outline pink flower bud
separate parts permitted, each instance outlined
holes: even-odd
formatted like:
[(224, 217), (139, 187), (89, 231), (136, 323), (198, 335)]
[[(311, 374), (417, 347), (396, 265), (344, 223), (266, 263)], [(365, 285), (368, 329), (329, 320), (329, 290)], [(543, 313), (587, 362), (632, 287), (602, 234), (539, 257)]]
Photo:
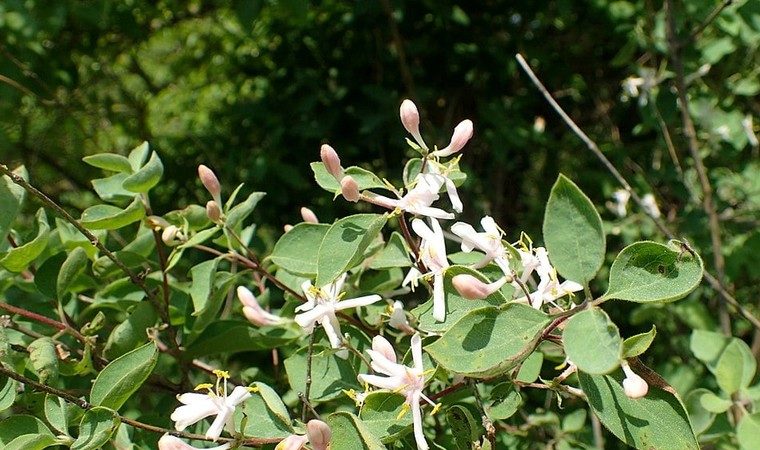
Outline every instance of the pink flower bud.
[(331, 429), (326, 423), (319, 420), (314, 419), (307, 422), (307, 434), (309, 442), (314, 450), (327, 450), (331, 440)]
[(390, 343), (382, 336), (378, 335), (373, 338), (372, 343), (372, 350), (381, 354), (387, 359), (392, 362), (396, 363), (396, 356), (395, 351)]
[(221, 187), (217, 177), (211, 169), (204, 165), (198, 165), (198, 174), (201, 181), (204, 186), (208, 191), (211, 195), (214, 200), (221, 205)]
[(319, 221), (317, 217), (313, 211), (308, 208), (304, 207), (300, 208), (300, 212), (304, 222), (311, 223), (319, 223)]
[(158, 216), (152, 215), (145, 218), (146, 225), (152, 229), (157, 231), (170, 226), (169, 222)]
[(237, 289), (237, 295), (243, 306), (243, 315), (253, 324), (259, 326), (270, 326), (277, 325), (283, 322), (282, 318), (266, 311), (261, 307), (253, 293), (244, 286), (239, 286)]
[(422, 138), (419, 130), (420, 118), (418, 110), (415, 104), (410, 99), (405, 99), (400, 106), (400, 118), (404, 127), (413, 137), (419, 146), (427, 150), (427, 147)]
[(177, 244), (177, 237), (180, 232), (178, 228), (174, 225), (170, 225), (164, 229), (161, 238), (164, 243), (171, 246)]
[(495, 292), (499, 289), (508, 281), (507, 277), (503, 277), (493, 283), (487, 284), (468, 274), (460, 274), (452, 277), (452, 283), (457, 292), (465, 298), (470, 300), (483, 299)]
[[(199, 450), (198, 448), (190, 445), (186, 443), (180, 439), (174, 436), (168, 434), (164, 434), (158, 441), (158, 450)], [(230, 443), (207, 449), (208, 450), (225, 450), (230, 448)]]
[(220, 221), (221, 217), (221, 211), (218, 203), (213, 200), (209, 200), (206, 205), (206, 213), (208, 217), (212, 222), (216, 223)]
[(459, 123), (455, 128), (450, 142), (448, 146), (432, 153), (435, 155), (441, 157), (449, 156), (460, 151), (473, 135), (473, 124), (471, 120), (467, 119)]
[(632, 399), (638, 399), (644, 397), (648, 392), (648, 385), (646, 381), (638, 375), (633, 372), (627, 362), (623, 361), (621, 365), (626, 376), (622, 383), (626, 396)]
[(330, 145), (324, 144), (321, 146), (320, 155), (321, 159), (326, 169), (336, 180), (340, 180), (343, 175), (343, 171), (340, 159), (336, 151)]
[(308, 441), (308, 437), (304, 435), (290, 435), (278, 443), (274, 450), (301, 450)]
[(293, 229), (293, 225), (287, 224), (283, 226), (283, 229), (285, 233), (286, 233)]
[(341, 188), (341, 192), (343, 196), (347, 201), (354, 202), (358, 202), (360, 198), (360, 194), (358, 185), (354, 178), (349, 175), (347, 175), (342, 178), (340, 182)]

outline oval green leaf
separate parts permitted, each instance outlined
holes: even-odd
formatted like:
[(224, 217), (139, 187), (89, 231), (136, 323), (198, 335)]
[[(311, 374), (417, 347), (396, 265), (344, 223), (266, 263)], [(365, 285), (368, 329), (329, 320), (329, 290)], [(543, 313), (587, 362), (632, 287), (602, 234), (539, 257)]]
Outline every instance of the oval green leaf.
[(74, 281), (81, 270), (86, 266), (88, 259), (86, 252), (83, 247), (76, 247), (71, 251), (62, 265), (58, 274), (56, 284), (56, 290), (58, 298), (61, 299)]
[(98, 375), (93, 385), (90, 397), (91, 404), (118, 410), (150, 375), (158, 359), (158, 350), (155, 342), (150, 342), (116, 359), (106, 366)]
[(328, 230), (319, 248), (317, 259), (317, 275), (315, 285), (321, 287), (332, 282), (345, 272), (360, 262), (364, 252), (373, 240), (377, 237), (387, 220), (387, 214), (357, 214), (337, 220)]
[(632, 336), (624, 340), (623, 345), (623, 352), (622, 357), (625, 359), (638, 356), (644, 353), (649, 347), (653, 341), (656, 335), (656, 327), (653, 325), (650, 331)]
[(144, 193), (148, 191), (158, 183), (163, 173), (163, 165), (157, 153), (154, 151), (151, 156), (150, 160), (143, 166), (125, 179), (122, 184), (122, 188), (135, 193)]
[(319, 248), (331, 225), (325, 224), (299, 223), (281, 237), (277, 242), (269, 259), (279, 267), (293, 274), (311, 278), (317, 274), (317, 261), (314, 257), (314, 250)]
[(378, 391), (368, 393), (362, 404), (359, 416), (372, 433), (384, 443), (390, 443), (407, 434), (411, 431), (412, 423), (412, 419), (411, 414), (402, 414), (405, 403), (405, 397), (397, 393)]
[(102, 204), (90, 207), (83, 211), (80, 221), (84, 227), (93, 230), (104, 229), (109, 230), (118, 229), (130, 224), (143, 218), (145, 214), (143, 205), (138, 196), (124, 210), (115, 206)]
[(753, 414), (744, 416), (739, 423), (736, 430), (736, 435), (742, 450), (752, 450), (760, 448), (760, 413), (755, 413)]
[(609, 318), (605, 312), (598, 308), (592, 308), (576, 314), (569, 319), (563, 331), (563, 341), (567, 356), (581, 371), (593, 374), (606, 374), (618, 367), (621, 359), (623, 344), (618, 328)]
[(603, 263), (605, 254), (605, 237), (602, 227), (602, 221), (592, 202), (570, 179), (560, 174), (552, 189), (546, 207), (543, 226), (543, 236), (550, 260), (560, 274), (565, 278), (585, 285), (593, 279)]
[(79, 435), (71, 447), (72, 450), (96, 450), (102, 448), (119, 426), (120, 421), (113, 410), (103, 407), (95, 407), (85, 412), (80, 423), (79, 430)]
[(622, 385), (623, 374), (621, 369), (610, 375), (594, 375), (578, 372), (581, 387), (587, 397), (588, 402), (601, 422), (619, 439), (628, 445), (641, 450), (660, 449), (685, 450), (699, 450), (699, 445), (692, 430), (688, 415), (680, 399), (673, 394), (651, 385), (648, 393), (644, 398), (630, 399), (625, 395)]
[(668, 246), (653, 242), (644, 241), (635, 243), (625, 248), (620, 252), (611, 266), (608, 291), (602, 298), (626, 300), (640, 303), (659, 302), (672, 302), (684, 297), (696, 288), (702, 279), (703, 265), (701, 258), (693, 252), (684, 250), (680, 241), (670, 241)]
[(494, 307), (486, 307), (471, 311), (458, 321), (435, 342), (426, 347), (427, 352), (442, 366), (449, 371), (474, 377), (485, 377), (499, 375), (511, 369), (530, 355), (539, 339), (542, 331), (549, 321), (549, 317), (541, 312), (526, 305), (518, 304), (510, 304), (501, 309)]
[(27, 268), (45, 249), (48, 243), (50, 235), (50, 229), (44, 209), (40, 208), (36, 215), (38, 230), (36, 237), (31, 241), (25, 244), (12, 249), (8, 252), (0, 262), (3, 267), (9, 271), (14, 272), (20, 272)]
[(330, 445), (330, 450), (383, 450), (386, 448), (381, 442), (358, 417), (351, 413), (347, 412), (336, 412), (329, 415), (325, 420), (330, 427), (332, 434)]
[[(381, 189), (388, 190), (388, 186), (378, 177), (374, 173), (356, 166), (352, 166), (344, 169), (344, 174), (352, 176), (357, 183), (360, 190), (371, 189)], [(327, 171), (322, 162), (314, 162), (310, 165), (314, 174), (315, 180), (321, 188), (331, 193), (335, 193), (340, 191), (340, 185), (336, 179)]]
[(96, 155), (85, 156), (83, 159), (84, 162), (94, 167), (115, 172), (121, 172), (132, 173), (132, 168), (128, 159), (121, 155), (110, 153), (101, 153)]

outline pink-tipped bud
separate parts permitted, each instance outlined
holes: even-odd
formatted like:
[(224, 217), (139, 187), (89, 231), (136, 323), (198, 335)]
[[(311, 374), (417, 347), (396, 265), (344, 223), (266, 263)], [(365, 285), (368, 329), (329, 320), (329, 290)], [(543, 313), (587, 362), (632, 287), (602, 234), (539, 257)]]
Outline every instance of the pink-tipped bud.
[(290, 435), (278, 443), (274, 450), (299, 450), (303, 449), (305, 445), (308, 441), (308, 437), (305, 435)]
[(396, 356), (395, 351), (390, 343), (382, 336), (378, 335), (373, 338), (372, 343), (372, 347), (373, 351), (381, 354), (387, 359), (392, 362), (396, 363)]
[(621, 365), (626, 376), (622, 383), (626, 396), (631, 399), (638, 399), (644, 397), (648, 392), (648, 384), (643, 378), (633, 372), (627, 362), (622, 362)]
[(216, 223), (220, 221), (221, 217), (221, 210), (218, 203), (213, 200), (209, 200), (206, 205), (206, 212), (207, 216), (212, 222)]
[(465, 298), (470, 300), (483, 299), (500, 289), (508, 280), (506, 276), (492, 283), (487, 284), (468, 274), (460, 274), (452, 277), (452, 283), (457, 292)]
[(301, 215), (304, 222), (311, 223), (319, 223), (319, 221), (317, 217), (313, 211), (308, 208), (304, 207), (303, 206), (300, 210)]
[[(199, 450), (198, 448), (190, 445), (186, 443), (177, 437), (165, 434), (158, 440), (158, 450)], [(210, 450), (225, 450), (230, 448), (231, 444), (228, 443), (223, 445), (207, 449)]]
[(172, 246), (178, 244), (178, 239), (180, 232), (179, 228), (173, 225), (170, 225), (164, 229), (161, 237), (163, 242), (167, 245)]
[(354, 178), (349, 175), (345, 175), (340, 182), (341, 189), (341, 193), (346, 200), (350, 202), (358, 202), (360, 198), (360, 193), (358, 185)]
[(283, 226), (283, 229), (285, 233), (286, 233), (293, 229), (294, 228), (293, 225), (287, 224)]
[(219, 181), (217, 177), (211, 169), (204, 165), (198, 165), (198, 174), (201, 181), (204, 186), (208, 191), (211, 195), (213, 199), (219, 203), (221, 203), (221, 187)]
[(473, 124), (471, 120), (467, 119), (459, 123), (455, 128), (450, 142), (448, 146), (440, 150), (434, 152), (435, 156), (444, 157), (449, 156), (458, 152), (463, 148), (473, 135)]
[(326, 144), (322, 144), (320, 151), (320, 157), (326, 169), (336, 180), (340, 180), (343, 175), (343, 171), (340, 159), (334, 148)]
[(400, 106), (400, 119), (405, 129), (412, 135), (419, 134), (419, 130), (420, 118), (418, 110), (415, 104), (410, 99), (405, 99)]
[(413, 137), (419, 146), (425, 149), (428, 149), (422, 138), (419, 130), (420, 118), (418, 110), (415, 104), (410, 99), (405, 99), (400, 106), (400, 118), (404, 127)]
[(319, 420), (314, 419), (307, 422), (307, 435), (313, 450), (326, 450), (329, 446), (332, 434), (329, 425)]
[(243, 315), (253, 324), (259, 326), (270, 326), (277, 325), (283, 322), (282, 318), (268, 312), (261, 307), (256, 298), (250, 290), (240, 285), (237, 289), (237, 295), (240, 301), (243, 305)]

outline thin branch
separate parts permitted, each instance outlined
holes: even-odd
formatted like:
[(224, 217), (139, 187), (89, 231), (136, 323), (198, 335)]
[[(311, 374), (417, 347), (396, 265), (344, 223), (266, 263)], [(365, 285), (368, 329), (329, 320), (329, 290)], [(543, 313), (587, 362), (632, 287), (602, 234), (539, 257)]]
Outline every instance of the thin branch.
[[(669, 239), (677, 239), (677, 237), (661, 219), (652, 215), (643, 205), (642, 199), (635, 193), (628, 182), (601, 152), (596, 144), (581, 130), (554, 99), (521, 55), (517, 54), (516, 59), (531, 80), (552, 107), (561, 117), (566, 124), (586, 145), (602, 163), (624, 189), (629, 192), (634, 201), (654, 223), (659, 230)], [(754, 326), (760, 330), (760, 320), (738, 302), (725, 288), (722, 283), (706, 270), (703, 276), (710, 286), (721, 294), (721, 298), (738, 310), (740, 314)]]
[[(669, 48), (669, 56), (675, 70), (675, 85), (680, 108), (684, 134), (687, 140), (688, 149), (696, 169), (703, 196), (703, 208), (707, 216), (713, 255), (713, 262), (719, 283), (724, 286), (725, 272), (725, 263), (722, 251), (721, 231), (718, 217), (713, 198), (713, 190), (699, 150), (699, 144), (697, 140), (695, 127), (689, 111), (689, 102), (686, 85), (684, 68), (676, 35), (675, 23), (672, 0), (666, 0), (664, 4), (667, 28), (667, 37)], [(731, 336), (731, 322), (724, 302), (720, 303), (719, 315), (723, 333)]]
[(678, 49), (682, 48), (696, 40), (703, 31), (729, 6), (733, 4), (734, 0), (723, 0), (723, 2), (715, 7), (703, 22), (694, 29), (686, 39), (676, 44), (676, 48)]
[(0, 308), (9, 312), (52, 327), (65, 332), (71, 335), (83, 344), (89, 344), (91, 343), (89, 339), (83, 335), (77, 330), (64, 323), (19, 307), (14, 306), (4, 302), (0, 302)]
[(310, 403), (310, 394), (312, 382), (312, 363), (314, 346), (316, 335), (313, 331), (309, 338), (306, 373), (305, 388), (303, 395), (301, 399), (303, 403), (301, 418), (302, 422), (306, 423), (309, 409), (313, 410)]
[[(96, 406), (89, 403), (85, 400), (77, 397), (66, 392), (40, 383), (17, 373), (7, 368), (0, 364), (0, 373), (38, 391), (45, 392), (56, 396), (85, 410), (89, 410)], [(192, 440), (210, 441), (214, 440), (203, 435), (191, 433), (181, 432), (148, 424), (132, 419), (114, 413), (116, 418), (123, 423), (138, 428), (155, 433), (168, 434), (181, 438)], [(281, 438), (248, 438), (241, 441), (237, 439), (220, 437), (215, 441), (225, 443), (227, 442), (234, 443), (238, 443), (243, 445), (258, 446), (270, 443), (276, 443), (282, 440)]]

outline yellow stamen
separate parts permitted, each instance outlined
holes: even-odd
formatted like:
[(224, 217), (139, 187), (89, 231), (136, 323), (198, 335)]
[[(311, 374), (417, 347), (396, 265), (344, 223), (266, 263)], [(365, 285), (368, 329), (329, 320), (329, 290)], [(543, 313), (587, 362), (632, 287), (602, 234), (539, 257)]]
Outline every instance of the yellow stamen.
[(212, 374), (213, 373), (218, 378), (225, 379), (229, 379), (230, 377), (230, 375), (228, 371), (218, 370), (213, 370)]
[(256, 393), (259, 392), (260, 388), (259, 390), (258, 386), (248, 386), (247, 388), (248, 392), (252, 393)]
[(436, 403), (434, 407), (433, 408), (430, 413), (431, 415), (435, 415), (440, 409), (442, 407), (442, 403)]
[(213, 384), (209, 383), (204, 383), (197, 385), (194, 389), (195, 391), (206, 390), (206, 389), (211, 390), (214, 386)]

